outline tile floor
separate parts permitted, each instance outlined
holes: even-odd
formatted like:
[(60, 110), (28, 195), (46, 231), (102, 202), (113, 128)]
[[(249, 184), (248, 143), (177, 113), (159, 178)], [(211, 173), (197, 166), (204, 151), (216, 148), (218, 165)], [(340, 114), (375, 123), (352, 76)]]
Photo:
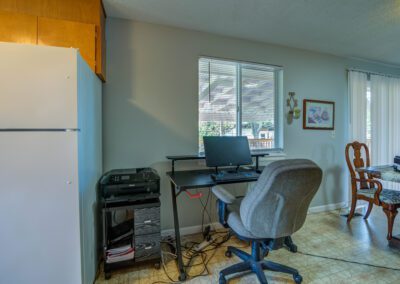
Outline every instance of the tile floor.
[[(400, 283), (400, 250), (388, 247), (386, 239), (386, 220), (380, 208), (374, 208), (373, 212), (367, 222), (360, 217), (355, 217), (348, 226), (345, 218), (340, 216), (340, 211), (335, 211), (309, 215), (303, 228), (293, 236), (293, 240), (298, 246), (299, 252), (294, 254), (284, 249), (270, 252), (268, 259), (297, 268), (303, 277), (303, 283)], [(157, 270), (151, 265), (142, 265), (137, 267), (113, 272), (111, 279), (105, 280), (102, 271), (99, 275), (96, 284), (155, 283), (171, 283), (163, 269)], [(189, 279), (186, 283), (218, 283), (218, 271), (223, 268), (239, 261), (236, 255), (230, 259), (224, 256), (226, 244), (244, 248), (248, 252), (250, 247), (246, 243), (232, 237), (228, 242), (216, 250), (214, 255), (208, 262), (209, 275)], [(269, 283), (294, 283), (290, 275), (265, 271)], [(236, 278), (228, 278), (230, 284), (241, 283), (258, 283), (255, 274), (243, 274)], [(343, 259), (355, 262), (360, 262), (378, 266), (397, 268), (398, 270), (393, 270), (301, 254), (302, 252), (317, 255)], [(166, 262), (166, 269), (172, 279), (177, 280), (177, 273), (175, 261), (171, 260)], [(189, 275), (199, 274), (203, 269), (202, 265), (191, 267)], [(199, 235), (184, 237), (183, 242), (199, 239)], [(400, 233), (399, 217), (396, 221), (394, 233)], [(209, 251), (207, 259), (211, 256)], [(194, 265), (200, 261), (195, 260)]]

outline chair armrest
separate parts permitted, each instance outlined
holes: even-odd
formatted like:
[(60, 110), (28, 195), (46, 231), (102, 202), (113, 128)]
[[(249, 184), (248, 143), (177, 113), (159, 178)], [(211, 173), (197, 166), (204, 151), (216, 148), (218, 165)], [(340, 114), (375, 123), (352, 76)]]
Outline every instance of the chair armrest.
[(382, 185), (380, 181), (373, 179), (360, 179), (354, 178), (352, 179), (356, 182), (366, 182), (371, 184), (375, 184), (377, 185), (377, 189), (374, 195), (374, 203), (378, 204), (379, 206), (381, 203), (379, 197), (380, 194), (383, 188), (382, 189)]
[(220, 200), (224, 203), (227, 204), (232, 204), (235, 200), (236, 198), (232, 194), (222, 187), (220, 186), (214, 186), (212, 189), (213, 194)]

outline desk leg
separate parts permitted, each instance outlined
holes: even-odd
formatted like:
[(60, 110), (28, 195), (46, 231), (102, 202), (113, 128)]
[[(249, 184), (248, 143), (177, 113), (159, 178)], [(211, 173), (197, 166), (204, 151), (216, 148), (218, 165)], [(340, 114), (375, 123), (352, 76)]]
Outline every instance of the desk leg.
[(186, 279), (186, 273), (184, 269), (183, 261), (182, 256), (181, 242), (180, 237), (180, 233), (178, 215), (176, 197), (175, 185), (171, 182), (171, 193), (173, 209), (174, 221), (175, 236), (176, 248), (177, 258), (179, 273), (179, 281), (185, 281)]

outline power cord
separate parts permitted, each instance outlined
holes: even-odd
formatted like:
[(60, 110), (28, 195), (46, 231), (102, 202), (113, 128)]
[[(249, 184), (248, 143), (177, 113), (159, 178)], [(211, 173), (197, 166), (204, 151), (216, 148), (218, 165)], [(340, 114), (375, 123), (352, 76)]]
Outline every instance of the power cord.
[[(201, 272), (194, 275), (187, 273), (188, 278), (187, 280), (196, 278), (198, 277), (210, 275), (208, 265), (210, 261), (215, 255), (218, 248), (223, 247), (223, 244), (230, 239), (230, 235), (229, 231), (223, 231), (214, 231), (212, 234), (214, 237), (213, 241), (206, 247), (199, 251), (195, 249), (195, 246), (199, 244), (198, 242), (194, 242), (190, 241), (182, 245), (184, 249), (182, 256), (186, 261), (185, 269), (190, 270), (191, 266), (192, 267), (203, 265), (204, 266)], [(170, 255), (174, 258), (176, 258), (175, 254), (170, 252), (162, 251), (161, 257), (163, 270), (170, 282), (166, 281), (157, 281), (152, 284), (165, 284), (169, 283), (173, 284), (181, 282), (172, 278), (169, 274), (166, 267), (165, 262), (164, 254)], [(174, 240), (170, 237), (161, 242), (169, 245), (173, 244)], [(207, 254), (208, 251), (213, 251), (209, 257)], [(197, 262), (193, 262), (197, 259), (201, 260)]]
[(206, 197), (206, 202), (204, 203), (201, 198), (198, 199), (202, 207), (202, 216), (201, 229), (204, 236), (204, 224), (205, 214), (209, 215), (208, 216), (209, 222), (210, 225), (212, 219), (211, 216), (211, 214), (207, 208), (208, 202), (209, 204), (210, 196), (211, 196), (210, 193), (211, 190), (208, 190), (207, 199)]
[(338, 258), (326, 256), (316, 255), (317, 254), (303, 253), (305, 252), (298, 251), (297, 253), (304, 255), (320, 258), (338, 261), (355, 264), (368, 266), (370, 267), (379, 268), (397, 271), (400, 271), (400, 268), (396, 268), (384, 266), (376, 265), (368, 263), (354, 261)]

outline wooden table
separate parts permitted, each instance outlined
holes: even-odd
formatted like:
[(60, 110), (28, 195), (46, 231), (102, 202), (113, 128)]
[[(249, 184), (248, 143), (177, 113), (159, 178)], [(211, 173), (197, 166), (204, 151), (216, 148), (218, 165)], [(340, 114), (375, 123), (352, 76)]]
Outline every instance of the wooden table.
[[(371, 175), (375, 178), (387, 181), (400, 183), (400, 171), (396, 171), (393, 167), (392, 165), (386, 165), (382, 166), (366, 167), (356, 169), (357, 172), (363, 172), (367, 173)], [(400, 248), (400, 235), (395, 235), (397, 236), (393, 236), (391, 240), (389, 240), (389, 246), (393, 247)]]

